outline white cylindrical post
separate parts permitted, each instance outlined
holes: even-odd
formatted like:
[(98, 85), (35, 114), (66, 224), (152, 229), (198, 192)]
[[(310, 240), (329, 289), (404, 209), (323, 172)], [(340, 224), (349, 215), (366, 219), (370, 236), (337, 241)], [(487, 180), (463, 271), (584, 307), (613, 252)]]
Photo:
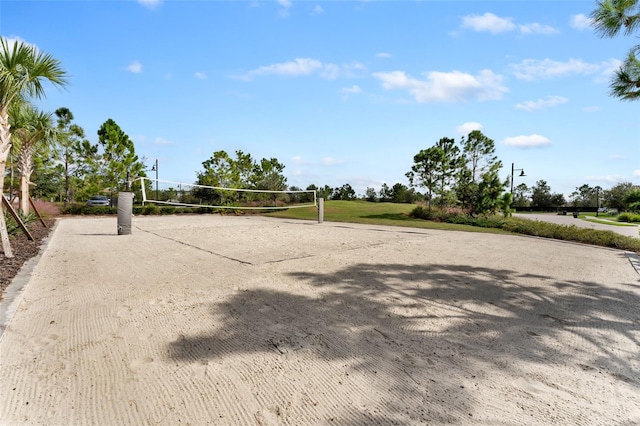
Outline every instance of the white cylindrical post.
[(318, 197), (318, 223), (323, 223), (324, 217), (324, 198), (320, 197), (319, 199)]
[(131, 235), (132, 209), (134, 194), (131, 192), (120, 192), (118, 196), (117, 215), (117, 227), (118, 235)]

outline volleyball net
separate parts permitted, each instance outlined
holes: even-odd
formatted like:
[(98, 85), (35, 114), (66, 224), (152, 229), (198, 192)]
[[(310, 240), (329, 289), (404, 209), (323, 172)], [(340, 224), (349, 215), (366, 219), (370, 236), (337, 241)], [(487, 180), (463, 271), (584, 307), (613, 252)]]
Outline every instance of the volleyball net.
[(317, 207), (316, 190), (300, 190), (288, 191), (264, 190), (218, 187), (169, 181), (161, 180), (145, 177), (140, 177), (140, 189), (142, 197), (142, 204), (150, 203), (186, 207), (205, 207), (219, 209), (271, 210), (310, 207)]

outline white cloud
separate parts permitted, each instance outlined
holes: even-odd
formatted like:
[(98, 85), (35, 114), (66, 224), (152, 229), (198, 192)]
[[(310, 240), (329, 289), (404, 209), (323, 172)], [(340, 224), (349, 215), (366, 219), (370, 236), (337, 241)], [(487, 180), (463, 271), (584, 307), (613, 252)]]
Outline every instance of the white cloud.
[(22, 43), (33, 48), (37, 51), (39, 51), (37, 45), (31, 43), (25, 42), (27, 41), (21, 38), (22, 37), (14, 36), (8, 37), (2, 36), (2, 37), (10, 50), (13, 49), (15, 44), (18, 43)]
[(625, 158), (623, 155), (618, 154), (614, 154), (609, 157), (609, 158), (613, 160), (621, 160)]
[(640, 169), (637, 169), (632, 172), (632, 176), (635, 177), (640, 178)]
[(322, 77), (328, 79), (335, 79), (339, 77), (349, 77), (367, 69), (361, 64), (356, 62), (348, 64), (339, 65), (330, 63), (324, 64), (318, 60), (310, 58), (298, 58), (291, 61), (263, 66), (236, 77), (245, 80), (251, 80), (257, 76), (268, 75), (274, 75), (294, 77), (311, 75), (317, 72)]
[(391, 54), (385, 52), (381, 52), (376, 54), (376, 57), (381, 58), (391, 58)]
[(620, 175), (618, 175), (612, 174), (614, 175), (594, 176), (585, 176), (585, 181), (590, 181), (601, 182), (609, 184), (615, 184), (619, 183), (626, 182), (629, 180), (624, 177)]
[(148, 8), (152, 9), (156, 7), (163, 2), (161, 1), (163, 0), (138, 0), (138, 3)]
[(294, 164), (304, 164), (304, 161), (302, 157), (302, 156), (297, 155), (299, 156), (295, 156), (291, 159)]
[(203, 80), (207, 79), (207, 75), (205, 73), (201, 72), (197, 72), (194, 74), (197, 79)]
[(143, 67), (141, 63), (137, 61), (134, 61), (126, 67), (127, 70), (133, 73), (140, 74), (138, 73), (142, 73)]
[(498, 34), (513, 31), (517, 29), (523, 34), (540, 34), (547, 35), (554, 34), (559, 32), (556, 28), (546, 25), (538, 23), (530, 23), (517, 25), (513, 22), (513, 18), (504, 18), (491, 13), (486, 13), (483, 15), (467, 15), (462, 18), (462, 28), (467, 28), (479, 32), (488, 32), (492, 34)]
[(173, 145), (173, 142), (169, 141), (169, 140), (159, 137), (158, 137), (154, 139), (153, 144), (156, 145)]
[(292, 61), (282, 63), (278, 63), (260, 67), (245, 74), (246, 79), (251, 79), (254, 77), (262, 75), (271, 75), (294, 76), (308, 75), (317, 70), (322, 68), (322, 63), (318, 60), (307, 58), (299, 58)]
[(344, 88), (340, 89), (341, 94), (342, 93), (351, 94), (358, 94), (362, 92), (362, 90), (359, 86), (355, 85), (352, 86), (347, 88)]
[(460, 134), (465, 136), (467, 135), (471, 132), (475, 130), (480, 130), (480, 132), (483, 128), (483, 125), (477, 122), (466, 122), (456, 127), (456, 132)]
[(539, 99), (535, 101), (527, 101), (520, 103), (515, 106), (517, 110), (518, 109), (524, 110), (529, 112), (545, 108), (553, 107), (568, 102), (567, 98), (560, 96), (548, 96), (544, 99)]
[(462, 28), (469, 28), (475, 31), (482, 32), (488, 32), (495, 34), (512, 31), (517, 27), (512, 21), (512, 18), (502, 18), (490, 13), (486, 13), (483, 15), (470, 15), (462, 17)]
[(600, 73), (594, 80), (600, 83), (608, 83), (610, 79), (613, 75), (622, 65), (622, 61), (615, 59), (611, 59), (611, 60), (603, 62), (601, 64), (602, 69)]
[(520, 32), (524, 34), (539, 34), (548, 35), (558, 33), (558, 30), (550, 26), (537, 23), (532, 23), (519, 26)]
[(572, 15), (570, 18), (570, 26), (575, 29), (581, 30), (590, 29), (592, 24), (592, 19), (587, 16), (583, 14), (579, 14), (577, 15)]
[(277, 2), (282, 8), (278, 13), (280, 17), (285, 18), (289, 16), (289, 9), (291, 8), (292, 4), (290, 0), (277, 0)]
[(332, 166), (341, 164), (345, 162), (344, 160), (339, 159), (332, 157), (326, 157), (322, 159), (322, 164), (326, 166)]
[(340, 89), (340, 92), (343, 93), (342, 99), (344, 101), (348, 100), (350, 94), (351, 95), (355, 94), (359, 94), (363, 91), (362, 90), (358, 85), (353, 85), (353, 86)]
[(535, 148), (548, 146), (553, 143), (547, 138), (540, 135), (534, 134), (532, 135), (523, 135), (512, 137), (508, 137), (504, 139), (504, 144), (508, 146), (518, 147), (523, 148)]
[(311, 13), (313, 15), (320, 15), (325, 13), (324, 9), (319, 5), (317, 5), (313, 7)]
[(526, 59), (517, 64), (511, 64), (510, 67), (517, 78), (523, 80), (530, 81), (545, 78), (561, 77), (576, 74), (588, 75), (600, 72), (607, 72), (613, 65), (612, 61), (603, 62), (599, 64), (588, 63), (581, 60), (572, 58), (565, 62), (556, 61), (547, 58), (543, 60)]
[(600, 111), (600, 107), (596, 106), (586, 106), (588, 107), (583, 107), (582, 110), (584, 112), (590, 113), (594, 113)]
[(439, 102), (463, 102), (471, 100), (483, 101), (500, 99), (508, 89), (502, 85), (502, 76), (496, 74), (489, 70), (483, 70), (475, 76), (457, 71), (447, 72), (434, 72), (425, 73), (426, 79), (418, 79), (407, 76), (406, 72), (396, 71), (385, 73), (376, 73), (372, 75), (382, 81), (382, 86), (387, 90), (399, 89), (408, 91), (418, 103)]

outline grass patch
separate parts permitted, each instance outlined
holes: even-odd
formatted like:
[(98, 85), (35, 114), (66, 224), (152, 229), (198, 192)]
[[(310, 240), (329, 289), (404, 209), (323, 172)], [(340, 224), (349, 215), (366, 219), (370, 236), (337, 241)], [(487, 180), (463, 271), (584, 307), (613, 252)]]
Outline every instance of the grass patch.
[(590, 222), (601, 224), (626, 227), (631, 226), (637, 226), (627, 222), (619, 222), (616, 218), (606, 219), (601, 219), (598, 217), (590, 215), (580, 215), (579, 217)]
[[(621, 235), (613, 232), (555, 224), (521, 218), (494, 216), (474, 218), (454, 210), (449, 211), (429, 210), (423, 207), (410, 204), (374, 203), (363, 201), (325, 201), (324, 210), (325, 221), (360, 223), (430, 229), (482, 232), (504, 234), (520, 234), (575, 242), (636, 252), (640, 252), (640, 239)], [(316, 207), (306, 207), (265, 213), (266, 216), (317, 221), (318, 213)]]

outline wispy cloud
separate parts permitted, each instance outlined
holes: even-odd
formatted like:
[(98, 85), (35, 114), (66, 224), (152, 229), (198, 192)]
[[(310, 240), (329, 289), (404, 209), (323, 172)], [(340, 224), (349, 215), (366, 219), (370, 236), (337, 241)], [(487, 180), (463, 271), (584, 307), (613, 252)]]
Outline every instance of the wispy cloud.
[(353, 86), (346, 88), (344, 88), (340, 89), (341, 93), (352, 94), (357, 94), (362, 92), (362, 89), (357, 85), (353, 85)]
[(596, 106), (585, 106), (587, 107), (583, 107), (582, 110), (584, 112), (590, 113), (594, 113), (600, 111), (600, 107)]
[(363, 91), (362, 90), (358, 85), (353, 85), (353, 86), (340, 89), (340, 91), (343, 95), (342, 98), (345, 102), (349, 97), (351, 95), (359, 94)]
[(456, 127), (456, 132), (461, 135), (467, 135), (471, 132), (475, 130), (481, 130), (483, 129), (483, 125), (477, 122), (466, 122)]
[(325, 13), (324, 9), (319, 5), (316, 5), (312, 8), (311, 13), (313, 15), (321, 15)]
[(173, 142), (161, 137), (158, 137), (153, 140), (153, 144), (155, 145), (159, 145), (163, 146), (168, 145), (173, 145)]
[(522, 148), (537, 148), (549, 146), (552, 144), (551, 140), (543, 136), (536, 134), (531, 135), (523, 135), (512, 137), (508, 137), (504, 139), (504, 145)]
[(322, 159), (322, 165), (329, 166), (333, 166), (337, 165), (342, 164), (346, 161), (345, 160), (339, 159), (332, 157), (326, 157)]
[[(592, 175), (586, 176), (583, 178), (587, 181), (596, 182), (600, 182), (608, 184), (616, 184), (625, 182), (629, 181), (624, 176), (615, 174), (600, 176)], [(640, 177), (640, 172), (637, 176), (635, 173), (640, 171), (639, 169), (631, 173), (635, 177)]]
[(465, 28), (480, 32), (489, 32), (493, 34), (497, 34), (514, 30), (517, 26), (512, 22), (513, 18), (503, 18), (491, 13), (486, 13), (483, 15), (470, 15), (462, 17), (462, 27)]
[(598, 63), (589, 63), (579, 59), (572, 58), (567, 61), (556, 61), (548, 58), (543, 60), (526, 59), (519, 63), (510, 65), (510, 68), (515, 76), (520, 80), (531, 81), (539, 79), (562, 77), (576, 74), (587, 75), (608, 75), (616, 69), (619, 62), (609, 61)]
[(504, 93), (509, 89), (502, 85), (502, 77), (489, 70), (482, 70), (476, 76), (458, 71), (446, 72), (440, 72), (434, 71), (425, 73), (425, 79), (419, 79), (408, 76), (405, 72), (400, 71), (373, 73), (374, 77), (382, 81), (383, 88), (390, 90), (398, 89), (408, 91), (418, 103), (443, 102), (464, 102), (474, 100), (484, 101), (501, 99)]
[(632, 172), (632, 176), (635, 177), (640, 178), (640, 169), (637, 169)]
[(201, 80), (205, 80), (207, 79), (207, 75), (205, 73), (201, 72), (195, 72), (195, 74), (194, 74), (196, 78)]
[(133, 62), (129, 64), (126, 68), (129, 71), (137, 74), (142, 73), (143, 69), (143, 67), (141, 63), (137, 61), (133, 61)]
[(576, 15), (572, 15), (570, 18), (570, 27), (575, 29), (582, 30), (591, 29), (592, 21), (589, 17), (583, 14)]
[(614, 154), (609, 156), (609, 158), (613, 160), (621, 160), (625, 158), (623, 155), (618, 154)]
[(279, 16), (285, 18), (289, 16), (289, 10), (292, 6), (292, 2), (289, 0), (277, 0), (277, 2), (282, 8), (278, 11)]
[(519, 29), (522, 34), (537, 34), (548, 35), (555, 34), (559, 32), (558, 30), (550, 26), (537, 23), (531, 23), (529, 24), (519, 25)]
[(251, 80), (259, 76), (273, 75), (289, 77), (308, 76), (308, 75), (317, 74), (326, 79), (335, 79), (341, 77), (350, 77), (367, 69), (361, 64), (356, 62), (348, 64), (339, 65), (330, 63), (325, 64), (318, 60), (310, 58), (298, 58), (291, 61), (281, 63), (277, 63), (259, 67), (235, 78), (246, 80)]
[(391, 54), (385, 52), (381, 52), (376, 54), (376, 57), (381, 58), (391, 58)]
[(492, 34), (499, 34), (514, 31), (518, 31), (523, 34), (537, 34), (548, 35), (560, 32), (556, 28), (543, 24), (537, 23), (515, 24), (512, 17), (500, 17), (492, 13), (488, 12), (482, 15), (469, 15), (462, 17), (462, 28), (469, 29), (478, 32), (488, 32)]
[(530, 112), (563, 104), (569, 101), (567, 98), (560, 96), (548, 96), (544, 99), (539, 99), (535, 101), (527, 101), (517, 104), (516, 104), (515, 108)]
[(140, 4), (148, 8), (152, 9), (156, 7), (162, 3), (162, 0), (137, 0), (139, 4)]

